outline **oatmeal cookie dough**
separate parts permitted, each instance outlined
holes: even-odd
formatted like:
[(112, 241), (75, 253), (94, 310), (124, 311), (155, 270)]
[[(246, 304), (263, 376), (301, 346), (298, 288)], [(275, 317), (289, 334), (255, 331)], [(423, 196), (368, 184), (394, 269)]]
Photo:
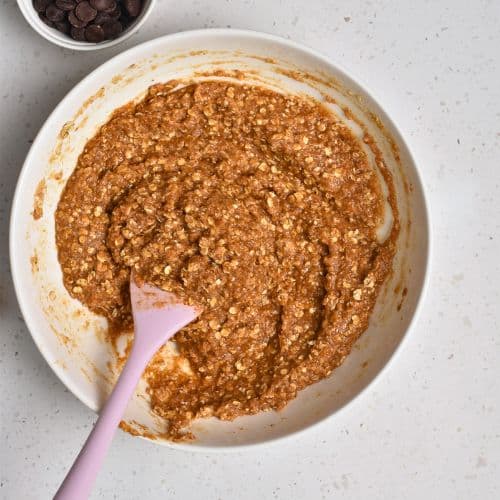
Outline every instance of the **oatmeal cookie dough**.
[[(366, 328), (380, 288), (391, 269), (398, 226), (397, 211), (393, 197), (389, 196), (395, 218), (389, 239), (380, 244), (375, 233), (383, 218), (384, 203), (379, 180), (361, 146), (348, 128), (318, 102), (257, 87), (221, 81), (207, 81), (180, 86), (175, 82), (153, 86), (141, 102), (120, 108), (87, 144), (63, 192), (56, 213), (56, 237), (64, 283), (70, 294), (110, 322), (110, 338), (132, 328), (128, 289), (131, 269), (142, 279), (203, 307), (203, 314), (174, 337), (179, 352), (175, 363), (166, 362), (165, 349), (154, 358), (146, 373), (153, 411), (170, 421), (169, 438), (180, 439), (192, 418), (214, 415), (223, 420), (283, 407), (303, 388), (329, 375), (348, 355), (354, 342)], [(392, 193), (390, 174), (383, 173)]]

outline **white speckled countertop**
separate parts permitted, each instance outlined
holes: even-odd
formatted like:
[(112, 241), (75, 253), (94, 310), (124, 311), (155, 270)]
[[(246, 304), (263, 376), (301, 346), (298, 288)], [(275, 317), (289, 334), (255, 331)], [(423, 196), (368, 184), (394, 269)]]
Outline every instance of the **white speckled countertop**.
[(341, 414), (296, 439), (243, 453), (221, 454), (192, 454), (163, 448), (119, 432), (97, 484), (92, 498), (149, 499), (320, 499), (325, 498), (374, 499), (500, 499), (500, 3), (496, 0), (442, 0), (438, 1), (381, 0), (272, 0), (161, 0), (144, 28), (122, 46), (92, 53), (75, 53), (53, 46), (34, 33), (21, 16), (13, 0), (0, 1), (0, 333), (1, 337), (0, 360), (0, 499), (50, 499), (96, 417), (63, 387), (36, 349), (20, 315), (10, 279), (8, 256), (8, 218), (13, 191), (20, 167), (37, 130), (63, 95), (93, 68), (125, 48), (163, 34), (201, 27), (234, 27), (265, 31), (288, 37), (322, 51), (363, 81), (400, 126), (415, 155), (429, 196), (433, 227), (432, 279), (422, 313), (398, 359), (377, 383)]

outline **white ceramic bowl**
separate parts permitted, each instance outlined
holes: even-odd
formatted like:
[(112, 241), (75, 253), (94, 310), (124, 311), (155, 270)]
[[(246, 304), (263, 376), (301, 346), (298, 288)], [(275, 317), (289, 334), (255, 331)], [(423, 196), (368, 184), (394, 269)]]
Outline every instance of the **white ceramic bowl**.
[(44, 38), (57, 45), (70, 49), (84, 51), (96, 50), (113, 46), (127, 39), (133, 34), (142, 26), (153, 10), (156, 0), (144, 0), (144, 4), (141, 13), (133, 23), (116, 38), (98, 43), (93, 43), (73, 40), (70, 36), (46, 25), (39, 17), (33, 6), (32, 0), (17, 0), (18, 5), (23, 15), (32, 28)]
[[(226, 422), (213, 419), (197, 421), (192, 428), (197, 439), (192, 443), (172, 445), (192, 449), (225, 449), (260, 443), (291, 435), (331, 416), (361, 393), (381, 372), (392, 357), (411, 326), (426, 282), (429, 253), (429, 230), (426, 204), (415, 162), (395, 125), (365, 89), (336, 65), (310, 49), (271, 35), (235, 30), (202, 30), (171, 35), (142, 44), (115, 57), (90, 74), (63, 99), (41, 129), (27, 157), (17, 185), (12, 211), (10, 242), (12, 272), (18, 299), (26, 322), (39, 349), (59, 378), (85, 404), (94, 410), (99, 408), (112, 385), (115, 374), (109, 367), (112, 355), (104, 339), (105, 323), (71, 298), (63, 287), (54, 238), (54, 211), (66, 180), (70, 175), (85, 143), (107, 119), (114, 109), (143, 95), (149, 85), (216, 69), (235, 69), (254, 72), (247, 75), (248, 82), (254, 79), (291, 92), (300, 91), (318, 96), (318, 89), (334, 98), (339, 105), (347, 106), (375, 139), (394, 177), (400, 213), (401, 227), (394, 270), (379, 298), (368, 328), (342, 366), (327, 379), (306, 389), (281, 412), (270, 412)], [(148, 437), (164, 430), (165, 423), (151, 415), (143, 384), (129, 406), (125, 419), (133, 430)], [(33, 217), (34, 198), (44, 214), (36, 221)], [(297, 81), (293, 76), (298, 70), (307, 72), (309, 80)]]

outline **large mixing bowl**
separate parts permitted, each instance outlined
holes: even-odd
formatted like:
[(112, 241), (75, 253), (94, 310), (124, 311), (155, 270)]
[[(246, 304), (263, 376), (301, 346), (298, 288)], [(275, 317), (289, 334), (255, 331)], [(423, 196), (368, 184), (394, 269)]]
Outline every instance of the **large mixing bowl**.
[[(429, 231), (426, 204), (415, 162), (395, 125), (365, 89), (336, 65), (311, 50), (289, 41), (265, 34), (232, 30), (202, 30), (171, 35), (142, 44), (115, 57), (90, 74), (63, 99), (41, 129), (27, 157), (19, 179), (13, 205), (10, 236), (12, 273), (19, 302), (26, 322), (39, 349), (59, 378), (88, 407), (98, 410), (116, 379), (116, 360), (106, 340), (106, 323), (69, 296), (63, 285), (55, 246), (54, 212), (66, 181), (72, 172), (83, 147), (116, 108), (143, 95), (151, 84), (191, 76), (200, 80), (216, 70), (230, 71), (238, 69), (245, 80), (291, 92), (304, 92), (320, 98), (330, 97), (330, 107), (360, 135), (363, 128), (375, 139), (393, 176), (399, 206), (401, 226), (394, 269), (379, 297), (368, 328), (341, 367), (328, 378), (304, 390), (283, 411), (263, 413), (226, 422), (210, 419), (198, 421), (192, 426), (196, 439), (191, 443), (173, 445), (199, 449), (236, 447), (266, 442), (303, 430), (331, 416), (361, 393), (381, 373), (400, 345), (414, 319), (426, 280), (429, 250)], [(151, 414), (144, 384), (142, 382), (124, 417), (125, 427), (131, 432), (162, 443), (166, 423)], [(355, 120), (348, 120), (343, 110), (349, 108)]]

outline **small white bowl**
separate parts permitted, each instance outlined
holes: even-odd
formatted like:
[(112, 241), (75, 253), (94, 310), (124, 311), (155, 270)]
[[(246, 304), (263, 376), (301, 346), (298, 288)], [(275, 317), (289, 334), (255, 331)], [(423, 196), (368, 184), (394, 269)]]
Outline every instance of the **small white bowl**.
[(40, 18), (37, 12), (33, 6), (32, 0), (17, 0), (18, 5), (23, 15), (27, 21), (36, 32), (49, 41), (57, 45), (70, 49), (84, 51), (88, 51), (101, 49), (113, 46), (127, 39), (139, 29), (144, 23), (152, 11), (156, 0), (144, 0), (142, 11), (135, 21), (116, 38), (98, 43), (94, 43), (74, 40), (69, 36), (45, 24)]

